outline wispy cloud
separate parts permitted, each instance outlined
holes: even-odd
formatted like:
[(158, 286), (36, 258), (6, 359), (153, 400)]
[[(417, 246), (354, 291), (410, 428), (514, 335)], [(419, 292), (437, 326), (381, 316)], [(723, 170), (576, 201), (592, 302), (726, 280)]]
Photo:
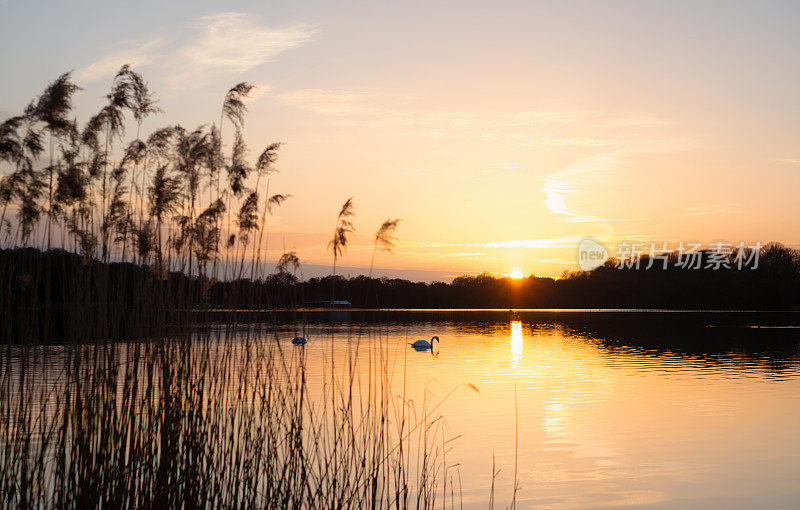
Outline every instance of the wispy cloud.
[(583, 112), (571, 110), (557, 110), (553, 111), (523, 111), (512, 114), (511, 121), (520, 124), (524, 124), (532, 122), (563, 123), (573, 123), (579, 120), (585, 116), (588, 112)]
[(308, 24), (296, 24), (278, 27), (272, 27), (260, 24), (252, 15), (236, 12), (226, 12), (204, 16), (189, 24), (189, 31), (172, 35), (168, 45), (165, 37), (158, 37), (142, 42), (133, 42), (98, 59), (76, 73), (76, 79), (87, 82), (112, 76), (124, 63), (134, 64), (137, 68), (145, 65), (160, 66), (166, 76), (166, 82), (171, 85), (197, 85), (222, 74), (228, 77), (247, 71), (269, 62), (281, 53), (309, 42), (318, 32), (318, 28)]
[(617, 158), (607, 153), (578, 159), (560, 171), (545, 176), (541, 190), (545, 195), (544, 204), (552, 213), (569, 217), (569, 221), (603, 221), (602, 218), (588, 215), (567, 204), (568, 197), (577, 195), (585, 186), (596, 185), (609, 178), (609, 172), (618, 167), (622, 162)]
[(554, 137), (527, 138), (515, 144), (515, 148), (525, 149), (537, 146), (574, 146), (597, 147), (604, 147), (625, 145), (629, 145), (638, 142), (628, 139), (610, 138), (566, 137)]
[(490, 248), (524, 248), (539, 249), (556, 248), (575, 247), (580, 240), (580, 237), (561, 237), (559, 238), (531, 239), (505, 241), (485, 243), (480, 246)]
[(202, 17), (195, 25), (200, 31), (199, 36), (191, 43), (181, 48), (178, 54), (187, 66), (195, 69), (199, 72), (211, 69), (226, 72), (243, 72), (270, 61), (280, 53), (299, 46), (311, 40), (318, 31), (315, 27), (305, 24), (298, 24), (275, 28), (263, 26), (253, 20), (253, 16), (236, 12), (226, 12)]
[(605, 224), (623, 222), (651, 221), (675, 218), (720, 214), (731, 209), (731, 204), (723, 203), (687, 207), (671, 213), (650, 216), (612, 217), (591, 213), (576, 207), (571, 203), (585, 190), (597, 190), (607, 181), (615, 179), (614, 171), (624, 163), (616, 153), (608, 153), (579, 159), (559, 171), (545, 176), (541, 190), (545, 195), (544, 205), (553, 213), (565, 217), (564, 221), (572, 223), (592, 223)]
[(408, 97), (386, 97), (379, 93), (322, 89), (301, 89), (282, 93), (276, 96), (281, 102), (312, 113), (332, 117), (337, 125), (350, 128), (357, 127), (376, 135), (443, 137), (449, 134), (468, 135), (481, 139), (500, 139), (517, 149), (538, 146), (594, 146), (598, 147), (628, 145), (637, 142), (631, 139), (608, 137), (545, 136), (536, 138), (530, 136), (531, 129), (560, 125), (561, 130), (567, 125), (584, 130), (587, 125), (606, 125), (597, 113), (556, 110), (505, 112), (491, 114), (457, 111), (435, 111), (415, 112)]
[(641, 217), (619, 218), (604, 218), (603, 221), (608, 222), (623, 222), (648, 221), (687, 217), (711, 215), (724, 213), (729, 211), (733, 208), (733, 204), (723, 203), (711, 204), (707, 205), (686, 207), (679, 211), (674, 213)]
[(520, 166), (516, 163), (512, 162), (498, 162), (492, 167), (493, 169), (502, 170), (509, 170), (518, 169), (519, 167)]
[(285, 92), (277, 97), (281, 102), (312, 113), (331, 117), (337, 126), (362, 129), (373, 135), (412, 136), (440, 138), (452, 135), (461, 137), (470, 136), (482, 140), (499, 140), (511, 149), (529, 149), (541, 147), (601, 147), (628, 150), (645, 146), (651, 142), (644, 135), (641, 128), (663, 124), (657, 120), (639, 116), (619, 116), (595, 112), (560, 110), (526, 110), (514, 112), (479, 113), (466, 111), (415, 111), (415, 99), (406, 95), (388, 97), (380, 92), (319, 89), (302, 89)]
[(116, 50), (93, 62), (84, 68), (79, 70), (75, 76), (78, 81), (85, 82), (91, 82), (100, 79), (107, 79), (114, 75), (122, 65), (129, 64), (136, 66), (138, 68), (146, 65), (150, 63), (154, 60), (154, 50), (163, 43), (162, 39), (158, 37), (144, 42), (134, 43), (129, 47)]
[[(570, 236), (554, 238), (531, 239), (509, 240), (485, 243), (478, 246), (486, 248), (501, 249), (552, 249), (577, 248), (579, 242), (587, 237), (583, 235), (581, 236)], [(623, 240), (638, 239), (646, 239), (653, 238), (653, 235), (640, 233), (632, 234), (625, 233), (625, 234), (618, 233), (616, 234), (608, 234), (597, 237), (602, 243), (615, 243)], [(544, 260), (556, 260), (554, 259), (541, 259)]]
[(318, 89), (303, 89), (282, 93), (277, 96), (279, 100), (287, 104), (299, 107), (317, 114), (333, 116), (347, 116), (357, 114), (373, 114), (386, 113), (383, 109), (371, 106), (366, 101), (363, 93), (347, 92)]
[(402, 241), (398, 244), (405, 247), (428, 248), (462, 248), (472, 246), (481, 246), (473, 243), (453, 243), (449, 242), (427, 241)]
[(557, 264), (563, 266), (572, 266), (576, 264), (576, 260), (572, 259), (552, 258), (538, 258), (534, 259), (529, 259), (530, 262), (535, 262), (543, 264)]

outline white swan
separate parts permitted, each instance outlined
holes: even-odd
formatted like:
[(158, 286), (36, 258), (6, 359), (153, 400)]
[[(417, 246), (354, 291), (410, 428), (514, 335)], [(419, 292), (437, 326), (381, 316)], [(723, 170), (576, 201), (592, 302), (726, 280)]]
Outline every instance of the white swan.
[(299, 337), (299, 336), (292, 339), (291, 342), (292, 343), (296, 345), (302, 345), (307, 343), (307, 340), (303, 337)]
[(418, 340), (408, 345), (412, 346), (415, 350), (424, 350), (433, 349), (433, 341), (439, 342), (438, 336), (433, 336), (430, 342), (423, 340)]

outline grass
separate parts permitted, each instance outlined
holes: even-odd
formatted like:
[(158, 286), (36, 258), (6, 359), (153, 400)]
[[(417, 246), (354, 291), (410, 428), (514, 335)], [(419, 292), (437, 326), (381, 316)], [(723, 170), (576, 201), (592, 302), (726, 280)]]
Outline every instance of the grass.
[[(215, 324), (197, 308), (215, 279), (264, 278), (258, 271), (264, 230), (269, 216), (289, 195), (267, 195), (279, 144), (270, 144), (251, 166), (242, 134), (248, 83), (235, 86), (224, 97), (220, 124), (190, 130), (170, 125), (140, 139), (142, 121), (159, 110), (142, 77), (125, 65), (116, 76), (105, 106), (80, 129), (72, 115), (72, 96), (78, 89), (67, 72), (56, 80), (20, 115), (0, 124), (0, 209), (0, 247), (6, 251), (0, 262), (0, 367), (0, 499), (6, 507), (109, 508), (200, 507), (421, 508), (457, 504), (453, 469), (445, 463), (449, 445), (437, 413), (442, 401), (418, 407), (394, 389), (384, 340), (361, 342), (359, 338), (329, 339), (331, 354), (311, 379), (304, 348), (291, 347), (272, 323), (248, 324), (234, 311)], [(230, 154), (225, 154), (221, 125), (226, 118), (235, 131)], [(136, 138), (121, 146), (127, 114), (136, 121)], [(297, 269), (299, 261), (292, 251), (280, 260)], [(335, 343), (347, 342), (348, 354), (333, 356)], [(80, 265), (54, 252), (55, 248), (82, 258)], [(227, 299), (237, 304), (242, 290), (234, 285)], [(132, 262), (120, 269), (110, 262)]]
[(308, 368), (305, 349), (292, 346), (268, 324), (229, 324), (195, 324), (176, 335), (122, 342), (104, 341), (43, 346), (34, 342), (5, 346), (0, 405), (0, 492), (9, 507), (196, 507), (433, 508), (437, 501), (454, 500), (458, 494), (447, 492), (446, 451), (448, 447), (436, 404), (417, 407), (392, 389), (386, 343), (355, 338), (330, 338), (331, 348), (339, 341), (347, 352), (333, 352), (312, 369)]

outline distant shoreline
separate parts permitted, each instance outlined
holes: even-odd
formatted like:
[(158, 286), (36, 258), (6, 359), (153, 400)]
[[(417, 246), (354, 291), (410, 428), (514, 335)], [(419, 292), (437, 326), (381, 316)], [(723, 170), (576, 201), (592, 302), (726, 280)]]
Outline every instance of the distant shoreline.
[(280, 308), (246, 309), (195, 309), (190, 311), (199, 313), (210, 312), (244, 313), (257, 312), (387, 312), (422, 312), (426, 313), (447, 312), (486, 312), (509, 313), (718, 313), (779, 313), (800, 314), (800, 310), (789, 309), (781, 310), (761, 309), (670, 309), (664, 308), (660, 309), (654, 308), (520, 308), (516, 309), (496, 308), (373, 308), (366, 307), (352, 308), (319, 308), (303, 307), (297, 308), (284, 307)]

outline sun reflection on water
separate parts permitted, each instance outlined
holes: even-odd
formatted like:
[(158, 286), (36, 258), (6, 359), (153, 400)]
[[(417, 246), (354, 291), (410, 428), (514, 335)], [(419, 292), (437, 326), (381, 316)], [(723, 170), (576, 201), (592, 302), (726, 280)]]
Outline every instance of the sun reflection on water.
[(516, 361), (522, 358), (523, 348), (523, 338), (522, 325), (521, 321), (511, 321), (511, 334), (510, 338), (511, 350), (511, 357), (512, 361)]
[[(604, 506), (679, 506), (679, 502), (690, 501), (698, 508), (720, 496), (716, 489), (723, 484), (731, 497), (776, 498), (766, 507), (785, 506), (783, 499), (797, 496), (782, 485), (797, 472), (800, 447), (796, 432), (800, 408), (785, 403), (800, 392), (800, 365), (795, 341), (789, 351), (765, 351), (769, 363), (751, 356), (743, 359), (744, 346), (734, 341), (725, 353), (701, 350), (706, 329), (696, 331), (695, 352), (673, 347), (660, 352), (645, 346), (603, 340), (602, 335), (584, 332), (565, 321), (512, 320), (506, 314), (491, 321), (413, 321), (383, 325), (350, 325), (311, 324), (307, 334), (315, 340), (303, 349), (310, 365), (308, 386), (321, 393), (328, 379), (323, 362), (334, 348), (336, 360), (361, 356), (363, 377), (376, 350), (388, 344), (387, 375), (410, 403), (440, 398), (456, 385), (475, 384), (481, 392), (457, 390), (442, 406), (442, 414), (460, 437), (454, 444), (464, 485), (464, 508), (483, 508), (492, 485), (499, 494), (512, 495), (514, 462), (519, 466), (518, 504), (547, 508), (580, 508)], [(435, 331), (443, 340), (440, 357), (413, 351), (407, 344), (416, 338), (429, 338)], [(637, 336), (656, 335), (655, 326), (642, 318), (635, 323)], [(759, 485), (741, 483), (743, 461), (764, 467), (746, 475)], [(503, 472), (495, 479), (486, 476), (487, 464), (494, 459)], [(285, 337), (294, 336), (294, 328), (287, 326)], [(774, 458), (775, 450), (784, 452), (781, 459)]]

